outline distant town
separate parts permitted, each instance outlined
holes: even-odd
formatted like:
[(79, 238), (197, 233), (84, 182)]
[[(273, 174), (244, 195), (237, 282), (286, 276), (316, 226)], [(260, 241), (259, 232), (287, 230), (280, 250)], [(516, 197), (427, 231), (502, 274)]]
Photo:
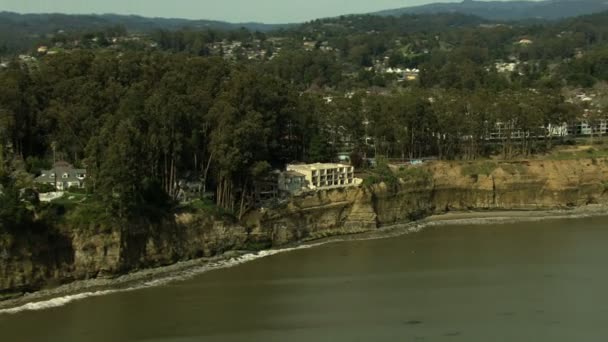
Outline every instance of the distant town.
[[(50, 217), (60, 220), (103, 213), (125, 218), (141, 215), (140, 210), (167, 214), (179, 208), (204, 208), (239, 218), (254, 209), (279, 206), (291, 198), (352, 187), (371, 186), (417, 175), (415, 170), (432, 161), (515, 160), (555, 155), (560, 148), (575, 145), (589, 146), (590, 155), (604, 155), (603, 140), (608, 131), (608, 77), (607, 56), (608, 28), (605, 13), (546, 23), (541, 26), (512, 22), (502, 22), (455, 13), (426, 15), (383, 16), (355, 15), (315, 20), (301, 25), (281, 26), (274, 30), (220, 29), (210, 27), (133, 30), (119, 24), (79, 29), (59, 19), (51, 26), (40, 17), (31, 27), (13, 27), (30, 46), (10, 38), (0, 50), (0, 167), (5, 178), (2, 191), (26, 197), (31, 218)], [(53, 211), (54, 204), (64, 206), (59, 216), (41, 214)], [(36, 205), (38, 200), (51, 206)]]

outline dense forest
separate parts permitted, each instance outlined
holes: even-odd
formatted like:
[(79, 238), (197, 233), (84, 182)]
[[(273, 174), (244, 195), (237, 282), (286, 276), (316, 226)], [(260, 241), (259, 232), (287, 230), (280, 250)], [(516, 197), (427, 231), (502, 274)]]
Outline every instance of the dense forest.
[[(370, 157), (409, 158), (430, 157), (471, 160), (498, 154), (507, 159), (547, 151), (557, 140), (547, 128), (577, 121), (585, 108), (600, 116), (606, 109), (567, 101), (565, 90), (601, 88), (608, 79), (608, 12), (544, 25), (495, 25), (474, 17), (450, 14), (399, 17), (351, 16), (310, 22), (300, 27), (271, 32), (195, 30), (157, 31), (143, 38), (154, 45), (113, 47), (114, 37), (128, 33), (112, 27), (97, 32), (73, 33), (78, 39), (96, 43), (65, 47), (72, 39), (57, 37), (45, 38), (44, 44), (62, 44), (62, 52), (25, 59), (14, 56), (6, 57), (0, 76), (0, 231), (29, 226), (43, 218), (35, 203), (24, 201), (24, 189), (36, 189), (31, 178), (60, 158), (88, 170), (87, 191), (98, 215), (125, 218), (167, 212), (171, 210), (180, 179), (203, 179), (205, 191), (214, 193), (216, 207), (239, 217), (252, 205), (253, 185), (270, 171), (291, 162), (333, 161), (339, 152), (349, 152), (354, 162)], [(419, 69), (416, 80), (400, 80), (382, 70), (395, 67)], [(230, 56), (223, 48), (238, 40), (238, 50)], [(497, 63), (511, 62), (515, 69), (505, 72), (498, 69)], [(491, 132), (500, 126), (503, 131), (502, 139), (491, 139)], [(246, 58), (253, 51), (264, 50), (263, 58)], [(520, 138), (512, 140), (513, 132), (521, 133)]]

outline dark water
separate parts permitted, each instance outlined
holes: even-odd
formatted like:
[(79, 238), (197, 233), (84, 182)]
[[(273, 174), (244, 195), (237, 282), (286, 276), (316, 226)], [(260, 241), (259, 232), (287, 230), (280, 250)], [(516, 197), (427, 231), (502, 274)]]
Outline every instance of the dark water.
[(154, 288), (85, 299), (58, 308), (0, 316), (0, 341), (313, 341), (608, 341), (608, 218), (584, 219), (483, 226), (449, 226), (429, 228), (420, 233), (391, 239), (338, 243), (271, 256), (232, 268), (207, 273), (190, 280)]

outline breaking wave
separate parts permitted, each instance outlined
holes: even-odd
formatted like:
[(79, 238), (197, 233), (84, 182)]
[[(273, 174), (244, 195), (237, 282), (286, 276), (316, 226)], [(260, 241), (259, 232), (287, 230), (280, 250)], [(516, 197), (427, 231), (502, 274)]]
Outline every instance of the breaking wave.
[(255, 253), (246, 254), (226, 260), (211, 262), (204, 265), (176, 272), (176, 273), (157, 279), (143, 282), (126, 288), (118, 289), (112, 289), (78, 293), (54, 298), (46, 300), (27, 303), (23, 305), (11, 308), (4, 309), (0, 309), (0, 315), (5, 314), (15, 314), (26, 311), (31, 311), (44, 310), (63, 306), (75, 301), (118, 293), (127, 292), (165, 285), (171, 283), (186, 280), (210, 271), (232, 267), (252, 261), (281, 253), (310, 248), (320, 245), (321, 244), (310, 244), (290, 248), (262, 251)]
[[(87, 292), (78, 294), (55, 298), (49, 300), (37, 302), (28, 303), (24, 305), (17, 307), (8, 309), (4, 309), (0, 310), (0, 314), (14, 314), (25, 311), (32, 311), (48, 309), (63, 306), (74, 301), (80, 300), (93, 297), (106, 295), (122, 291), (120, 290), (107, 290), (105, 291)], [(127, 289), (126, 291), (131, 289)]]

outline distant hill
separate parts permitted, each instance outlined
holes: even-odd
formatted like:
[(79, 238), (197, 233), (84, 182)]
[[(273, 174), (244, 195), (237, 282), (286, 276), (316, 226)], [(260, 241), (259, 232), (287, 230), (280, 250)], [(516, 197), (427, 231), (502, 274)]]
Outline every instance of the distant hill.
[(288, 26), (290, 25), (273, 25), (257, 23), (232, 23), (217, 21), (162, 18), (149, 18), (138, 16), (130, 16), (110, 14), (98, 15), (36, 14), (21, 14), (10, 12), (0, 12), (0, 55), (3, 51), (22, 51), (31, 47), (33, 43), (48, 34), (52, 34), (62, 30), (66, 32), (100, 30), (114, 26), (120, 26), (133, 33), (147, 33), (158, 29), (173, 30), (184, 28), (191, 28), (195, 30), (205, 29), (228, 30), (235, 30), (243, 27), (253, 31), (268, 31)]
[(399, 16), (403, 14), (413, 14), (454, 13), (459, 13), (473, 15), (492, 20), (498, 20), (511, 21), (531, 19), (541, 19), (552, 20), (595, 13), (608, 10), (608, 0), (556, 0), (534, 1), (483, 1), (465, 0), (459, 3), (435, 3), (419, 6), (389, 10), (373, 13), (374, 14), (388, 16)]
[(382, 16), (365, 14), (357, 15), (351, 15), (314, 20), (310, 22), (294, 27), (291, 31), (297, 31), (304, 32), (311, 36), (323, 32), (332, 36), (346, 35), (355, 33), (376, 32), (396, 32), (403, 34), (418, 32), (434, 32), (465, 27), (477, 27), (482, 24), (490, 23), (489, 21), (480, 17), (476, 16), (458, 13), (439, 13), (437, 14), (406, 14), (402, 16)]
[(257, 23), (231, 23), (219, 21), (205, 20), (196, 20), (165, 18), (150, 18), (138, 16), (132, 16), (111, 14), (95, 15), (40, 14), (21, 14), (10, 12), (0, 12), (0, 28), (13, 27), (21, 27), (24, 29), (36, 30), (42, 32), (54, 32), (58, 30), (76, 30), (101, 28), (116, 25), (121, 25), (130, 31), (148, 31), (158, 29), (177, 29), (187, 27), (195, 29), (200, 29), (209, 28), (227, 30), (244, 27), (250, 30), (267, 31), (287, 26), (288, 25), (276, 25)]

